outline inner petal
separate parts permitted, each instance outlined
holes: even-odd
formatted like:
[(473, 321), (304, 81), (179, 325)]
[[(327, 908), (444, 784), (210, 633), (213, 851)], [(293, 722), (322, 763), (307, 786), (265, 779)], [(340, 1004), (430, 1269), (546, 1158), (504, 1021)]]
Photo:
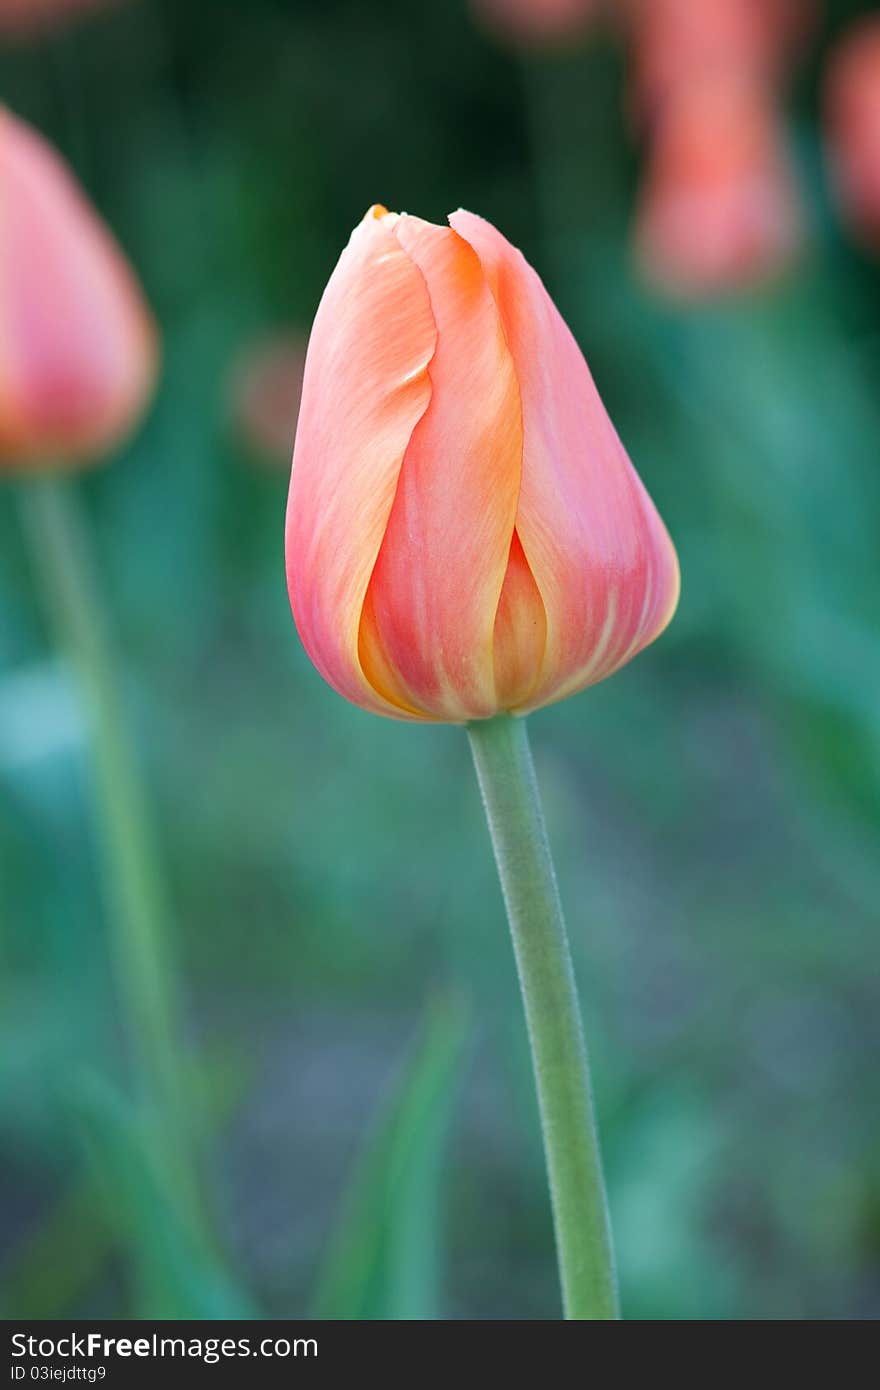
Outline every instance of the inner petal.
[(508, 564), (495, 621), (494, 636), (494, 665), (498, 708), (512, 710), (526, 703), (540, 676), (547, 637), (547, 624), (545, 607), (516, 531), (514, 531)]

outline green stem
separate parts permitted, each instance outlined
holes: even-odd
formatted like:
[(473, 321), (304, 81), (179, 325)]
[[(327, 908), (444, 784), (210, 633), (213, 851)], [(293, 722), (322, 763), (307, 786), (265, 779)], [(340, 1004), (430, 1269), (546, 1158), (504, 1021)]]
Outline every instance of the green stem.
[(467, 726), (502, 886), (512, 935), (529, 1032), (550, 1189), (565, 1317), (571, 1319), (613, 1319), (619, 1316), (611, 1235), (592, 1100), (588, 1065), (569, 947), (524, 719), (504, 715)]
[(150, 1108), (161, 1143), (166, 1171), (191, 1215), (197, 1210), (196, 1185), (191, 1155), (190, 1117), (182, 1083), (185, 1060), (179, 1047), (178, 1004), (164, 930), (165, 911), (146, 809), (125, 725), (103, 613), (100, 582), (94, 574), (87, 536), (71, 483), (57, 476), (43, 475), (25, 484), (21, 490), (23, 525), (60, 644), (77, 678), (87, 730), (97, 827), (113, 941), (117, 979), (139, 1092)]

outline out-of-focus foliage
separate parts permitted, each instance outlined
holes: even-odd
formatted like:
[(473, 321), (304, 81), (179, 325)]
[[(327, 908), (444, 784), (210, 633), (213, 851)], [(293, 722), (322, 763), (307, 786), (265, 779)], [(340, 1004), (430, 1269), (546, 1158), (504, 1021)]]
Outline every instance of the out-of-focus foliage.
[[(444, 1157), (440, 1312), (447, 1316), (552, 1317), (558, 1304), (538, 1130), (513, 962), (466, 743), (454, 728), (414, 729), (362, 715), (326, 690), (297, 645), (281, 573), (285, 476), (254, 467), (230, 420), (229, 368), (251, 341), (308, 321), (348, 230), (374, 200), (438, 220), (460, 203), (492, 218), (538, 265), (584, 349), (613, 418), (678, 545), (684, 578), (681, 611), (663, 640), (610, 682), (531, 721), (594, 1057), (625, 1310), (630, 1317), (858, 1317), (876, 1315), (880, 1298), (880, 933), (880, 628), (880, 266), (849, 242), (829, 205), (817, 115), (822, 63), (835, 37), (866, 4), (833, 2), (786, 103), (812, 228), (810, 248), (782, 282), (746, 296), (685, 307), (655, 298), (632, 268), (630, 233), (639, 169), (625, 114), (622, 54), (601, 35), (568, 52), (522, 54), (492, 43), (464, 6), (341, 0), (132, 0), (0, 52), (0, 97), (62, 147), (137, 266), (164, 330), (164, 374), (155, 410), (124, 456), (81, 482), (115, 631), (130, 716), (170, 880), (174, 941), (188, 1007), (192, 1070), (204, 1095), (207, 1198), (217, 1226), (215, 1247), (177, 1266), (218, 1312), (234, 1297), (281, 1317), (309, 1310), (342, 1211), (358, 1211), (371, 1162), (355, 1163), (430, 998), (449, 987), (474, 1001), (470, 1047), (433, 1058), (454, 1133)], [(84, 1143), (81, 1076), (124, 1094), (125, 1062), (84, 770), (83, 730), (66, 673), (53, 655), (9, 484), (0, 493), (0, 879), (3, 911), (0, 1060), (5, 1298), (18, 1314), (76, 1316), (163, 1311), (144, 1297), (138, 1225), (151, 1184), (124, 1161), (128, 1226), (108, 1226), (91, 1149), (123, 1144), (128, 1120)], [(427, 1183), (443, 1133), (405, 1147)]]
[(441, 1315), (440, 1238), (439, 1204), (444, 1152), (463, 1040), (464, 1015), (460, 1006), (450, 1000), (434, 1006), (420, 1046), (384, 1111), (357, 1163), (317, 1284), (314, 1312), (317, 1317), (348, 1319), (433, 1319)]

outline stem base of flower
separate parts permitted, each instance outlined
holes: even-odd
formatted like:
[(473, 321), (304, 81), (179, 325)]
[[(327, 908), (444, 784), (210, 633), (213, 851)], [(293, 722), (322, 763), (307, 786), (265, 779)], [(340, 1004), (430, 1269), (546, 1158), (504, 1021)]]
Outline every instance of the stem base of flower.
[(528, 1027), (550, 1189), (565, 1317), (569, 1319), (616, 1319), (619, 1311), (610, 1225), (593, 1106), (587, 1058), (571, 957), (524, 719), (505, 715), (468, 725), (468, 733), (490, 831), (510, 925)]

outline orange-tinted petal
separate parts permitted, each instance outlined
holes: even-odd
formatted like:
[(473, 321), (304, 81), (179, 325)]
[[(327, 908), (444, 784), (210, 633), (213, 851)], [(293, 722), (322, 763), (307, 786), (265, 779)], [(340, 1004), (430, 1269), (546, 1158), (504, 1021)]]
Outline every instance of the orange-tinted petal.
[(399, 477), (397, 492), (370, 587), (370, 605), (364, 614), (363, 651), (382, 655), (384, 689), (393, 671), (402, 698), (435, 719), (464, 720), (494, 713), (496, 706), (493, 639), (496, 614), (509, 556), (520, 481), (522, 453), (521, 411), (517, 381), (498, 310), (477, 255), (455, 231), (403, 215), (392, 223), (395, 237), (426, 283), (438, 332), (436, 351), (429, 368), (432, 390), (430, 405), (414, 430)]
[(516, 532), (511, 543), (510, 556), (495, 621), (494, 650), (496, 693), (499, 709), (521, 708), (528, 700), (540, 680), (547, 638), (547, 620), (543, 602)]
[(533, 708), (606, 677), (657, 636), (670, 620), (677, 602), (679, 583), (677, 558), (667, 532), (627, 456), (601, 402), (581, 352), (534, 270), (490, 223), (461, 210), (449, 220), (477, 251), (496, 297), (515, 364), (522, 399), (524, 438), (523, 470), (515, 527), (546, 614), (546, 644), (539, 680), (522, 707)]
[(287, 511), (286, 552), (288, 585), (294, 617), (306, 650), (322, 675), (345, 697), (385, 715), (409, 714), (376, 691), (364, 675), (359, 657), (359, 630), (365, 597), (395, 496), (402, 461), (416, 425), (432, 397), (427, 369), (438, 338), (424, 279), (393, 234), (393, 219), (373, 208), (355, 230), (332, 275), (318, 309), (308, 348)]

